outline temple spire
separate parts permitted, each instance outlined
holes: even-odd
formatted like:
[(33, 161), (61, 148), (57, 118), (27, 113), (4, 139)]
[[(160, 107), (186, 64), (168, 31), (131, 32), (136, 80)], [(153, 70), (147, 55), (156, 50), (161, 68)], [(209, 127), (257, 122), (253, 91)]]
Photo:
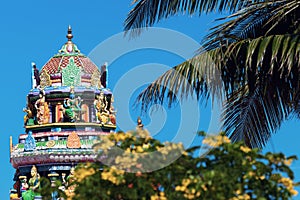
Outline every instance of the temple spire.
[(68, 40), (62, 47), (59, 51), (59, 55), (64, 54), (80, 54), (80, 50), (77, 47), (72, 41), (73, 36), (72, 31), (72, 29), (70, 25), (68, 27), (68, 32), (66, 36), (66, 37)]
[(72, 37), (73, 38), (71, 26), (70, 24), (68, 27), (68, 33), (66, 37), (67, 37), (68, 41), (71, 41)]

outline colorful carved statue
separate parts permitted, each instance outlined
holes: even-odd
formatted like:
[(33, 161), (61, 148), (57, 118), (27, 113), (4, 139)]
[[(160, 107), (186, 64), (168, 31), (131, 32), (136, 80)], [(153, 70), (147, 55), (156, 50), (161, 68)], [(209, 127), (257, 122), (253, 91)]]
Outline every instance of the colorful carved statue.
[(16, 169), (14, 176), (13, 181), (15, 181), (14, 185), (13, 186), (14, 190), (12, 191), (16, 192), (17, 197), (19, 197), (21, 195), (20, 188), (21, 182), (19, 176), (20, 178), (20, 173), (19, 169)]
[(114, 100), (114, 98), (112, 95), (111, 100), (109, 111), (110, 115), (109, 116), (111, 124), (116, 125), (116, 113), (117, 113), (115, 109), (114, 108), (113, 104)]
[(21, 194), (25, 193), (29, 187), (27, 181), (27, 177), (25, 176), (20, 176), (21, 184), (21, 189), (20, 187)]
[(40, 91), (39, 98), (35, 103), (35, 107), (37, 111), (37, 120), (38, 124), (45, 124), (49, 122), (50, 115), (49, 112), (49, 108), (47, 102), (45, 100), (45, 93), (42, 89), (42, 91)]
[(69, 193), (73, 193), (75, 189), (76, 185), (74, 185), (75, 179), (76, 181), (75, 174), (75, 169), (73, 166), (70, 170), (70, 173), (67, 177), (67, 185)]
[(79, 120), (81, 113), (81, 105), (82, 101), (80, 97), (75, 98), (75, 96), (74, 87), (71, 87), (70, 90), (70, 94), (69, 98), (64, 99), (63, 107), (64, 107), (63, 111), (64, 117), (64, 122), (74, 122), (77, 120)]
[(107, 102), (106, 100), (103, 92), (99, 92), (101, 93), (98, 95), (96, 95), (96, 98), (94, 102), (94, 107), (96, 111), (96, 114), (97, 122), (102, 124), (106, 124), (109, 120), (109, 111), (107, 109)]
[(41, 82), (40, 78), (40, 74), (38, 69), (37, 68), (35, 63), (33, 62), (31, 63), (33, 68), (32, 70), (33, 72), (33, 88), (38, 88), (40, 85), (40, 80)]
[(94, 101), (94, 106), (96, 113), (96, 118), (97, 122), (100, 122), (100, 118), (101, 106), (100, 96), (98, 95), (96, 95), (96, 97)]
[(25, 151), (34, 151), (36, 148), (36, 143), (34, 137), (32, 135), (32, 131), (29, 131), (28, 134), (27, 138), (25, 139), (24, 150)]
[(63, 103), (64, 111), (63, 109), (64, 118), (64, 122), (75, 122), (75, 113), (72, 107), (73, 107), (73, 104), (72, 99), (68, 98), (66, 98)]
[(37, 171), (37, 169), (34, 165), (31, 170), (31, 178), (29, 180), (29, 188), (26, 192), (22, 193), (22, 199), (25, 200), (34, 200), (35, 195), (36, 196), (40, 196), (41, 195), (37, 192), (40, 187), (40, 176)]
[(26, 108), (22, 109), (24, 110), (22, 111), (27, 113), (24, 117), (24, 126), (29, 125), (27, 126), (34, 125), (34, 121), (33, 110), (33, 105), (29, 103), (28, 102)]

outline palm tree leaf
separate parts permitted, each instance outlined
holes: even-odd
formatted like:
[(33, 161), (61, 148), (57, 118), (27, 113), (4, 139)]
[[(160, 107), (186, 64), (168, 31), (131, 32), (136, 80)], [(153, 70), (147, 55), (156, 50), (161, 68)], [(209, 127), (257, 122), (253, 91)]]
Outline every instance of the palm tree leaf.
[(272, 47), (271, 50), (272, 52), (271, 57), (272, 55), (271, 60), (270, 66), (271, 66), (269, 73), (273, 74), (274, 68), (275, 63), (279, 62), (278, 56), (279, 54), (279, 50), (281, 49), (282, 43), (283, 38), (284, 40), (284, 35), (278, 35), (280, 36), (275, 36), (273, 39)]
[(211, 33), (206, 36), (203, 41), (204, 43), (205, 50), (210, 50), (218, 47), (223, 44), (229, 44), (237, 41), (243, 39), (255, 39), (255, 38), (273, 35), (292, 34), (299, 34), (300, 30), (300, 10), (299, 1), (295, 0), (279, 0), (275, 1), (269, 1), (255, 2), (250, 4), (246, 7), (233, 14), (228, 16), (229, 17), (218, 19), (221, 20), (226, 20), (225, 22), (216, 26), (211, 29)]
[[(252, 81), (256, 80), (260, 77), (266, 77), (271, 75), (275, 73), (279, 73), (282, 77), (284, 76), (288, 80), (292, 79), (290, 72), (294, 70), (293, 69), (297, 70), (299, 65), (299, 49), (297, 52), (297, 48), (300, 42), (298, 35), (286, 35), (273, 35), (265, 37), (260, 37), (255, 39), (249, 40), (241, 40), (237, 42), (230, 44), (226, 47), (226, 51), (222, 58), (223, 60), (228, 59), (224, 65), (228, 66), (229, 61), (233, 64), (232, 68), (236, 68), (235, 80), (241, 80), (242, 82), (238, 83), (238, 87), (246, 84), (251, 78)], [(244, 73), (239, 73), (239, 71), (245, 71), (248, 78), (244, 79), (238, 76), (244, 76)], [(221, 67), (221, 71), (226, 70), (224, 67)], [(222, 79), (224, 83), (225, 79)], [(231, 61), (231, 59), (235, 61)]]
[[(219, 0), (134, 0), (133, 3), (135, 6), (129, 13), (124, 23), (125, 31), (133, 30), (132, 34), (137, 34), (141, 31), (139, 28), (149, 27), (150, 26), (164, 18), (180, 13), (184, 13), (190, 15), (197, 13), (199, 15), (203, 13), (218, 12), (228, 11), (233, 12), (243, 7), (245, 7), (251, 3), (247, 0), (227, 0), (223, 1)], [(255, 0), (252, 2), (258, 2), (261, 0)]]
[[(299, 7), (300, 5), (298, 0), (290, 0), (288, 1), (279, 1), (276, 3), (272, 2), (268, 2), (264, 5), (273, 6), (277, 6), (277, 8), (276, 9), (272, 9), (272, 17), (267, 21), (265, 25), (269, 25), (270, 23), (271, 27), (269, 29), (265, 34), (268, 34), (276, 27), (286, 19), (287, 19), (291, 16), (288, 16), (292, 13), (293, 16), (297, 15), (297, 13), (299, 13)], [(299, 14), (298, 15), (299, 18)]]
[(214, 97), (222, 98), (222, 85), (220, 77), (221, 77), (217, 67), (214, 59), (213, 61), (211, 57), (217, 55), (219, 50), (214, 50), (197, 56), (171, 69), (166, 72), (155, 81), (151, 84), (141, 93), (139, 95), (136, 103), (141, 102), (143, 110), (147, 110), (148, 106), (152, 104), (163, 104), (165, 97), (168, 99), (168, 105), (171, 106), (171, 104), (176, 102), (179, 99), (188, 98), (186, 97), (196, 95), (197, 99), (206, 100), (212, 94), (213, 98)]
[(275, 132), (279, 128), (281, 124), (287, 117), (290, 112), (289, 108), (282, 100), (278, 92), (274, 91), (269, 93), (263, 94), (257, 89), (253, 94), (250, 94), (246, 86), (240, 90), (234, 93), (225, 103), (223, 114), (224, 125), (223, 126), (225, 133), (230, 137), (233, 142), (238, 141), (244, 141), (246, 145), (252, 148), (256, 147), (260, 147), (264, 146), (270, 137), (270, 133)]
[[(183, 99), (186, 95), (191, 96), (192, 92), (196, 92), (197, 98), (204, 97), (205, 100), (209, 97), (216, 98), (223, 96), (222, 90), (224, 86), (228, 96), (241, 87), (248, 85), (250, 92), (257, 88), (251, 85), (256, 84), (259, 79), (263, 80), (274, 73), (283, 73), (275, 62), (283, 59), (281, 55), (289, 53), (289, 59), (293, 61), (286, 62), (285, 66), (286, 70), (284, 75), (287, 80), (292, 79), (289, 72), (296, 67), (295, 63), (299, 63), (299, 51), (295, 51), (297, 45), (300, 37), (292, 35), (280, 35), (276, 36), (261, 37), (253, 40), (242, 40), (231, 44), (226, 47), (225, 52), (220, 48), (202, 53), (187, 61), (169, 70), (150, 85), (139, 95), (138, 100), (142, 102), (144, 108), (153, 103), (158, 103), (162, 104), (166, 96), (169, 106), (179, 98)], [(294, 45), (284, 44), (288, 41), (293, 41)], [(221, 84), (222, 89), (218, 88)], [(277, 84), (273, 87), (279, 87)], [(260, 90), (263, 92), (266, 88)], [(255, 56), (256, 60), (252, 60)], [(249, 81), (254, 82), (250, 84)]]

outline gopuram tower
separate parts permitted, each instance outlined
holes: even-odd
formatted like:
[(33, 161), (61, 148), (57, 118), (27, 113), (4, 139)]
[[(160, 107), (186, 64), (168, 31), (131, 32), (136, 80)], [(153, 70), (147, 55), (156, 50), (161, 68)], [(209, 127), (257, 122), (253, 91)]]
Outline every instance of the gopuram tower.
[(97, 141), (99, 135), (106, 135), (115, 131), (116, 127), (116, 121), (112, 92), (107, 88), (106, 81), (106, 65), (101, 66), (100, 69), (87, 57), (81, 53), (77, 46), (71, 41), (73, 37), (71, 27), (68, 27), (67, 41), (62, 47), (39, 71), (32, 62), (32, 87), (27, 96), (24, 120), (25, 133), (19, 135), (18, 144), (12, 144), (12, 137), (10, 141), (10, 162), (16, 170), (14, 178), (17, 199), (25, 199), (32, 194), (34, 199), (41, 199), (40, 195), (29, 192), (30, 188), (38, 188), (37, 181), (40, 177), (52, 179), (54, 177), (63, 181), (69, 176), (76, 165), (83, 162), (94, 162), (97, 156), (92, 149), (93, 144)]

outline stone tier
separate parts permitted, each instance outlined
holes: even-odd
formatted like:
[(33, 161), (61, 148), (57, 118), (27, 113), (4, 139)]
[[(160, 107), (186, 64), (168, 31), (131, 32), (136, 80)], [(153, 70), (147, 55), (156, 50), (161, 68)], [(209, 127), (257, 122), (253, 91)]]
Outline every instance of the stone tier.
[(97, 157), (97, 153), (96, 155), (93, 149), (68, 149), (64, 148), (60, 149), (54, 149), (47, 148), (29, 152), (20, 152), (16, 151), (12, 152), (11, 157), (11, 162), (14, 168), (17, 168), (23, 166), (41, 164), (43, 165), (48, 164), (58, 164), (68, 163), (91, 162), (95, 162)]

